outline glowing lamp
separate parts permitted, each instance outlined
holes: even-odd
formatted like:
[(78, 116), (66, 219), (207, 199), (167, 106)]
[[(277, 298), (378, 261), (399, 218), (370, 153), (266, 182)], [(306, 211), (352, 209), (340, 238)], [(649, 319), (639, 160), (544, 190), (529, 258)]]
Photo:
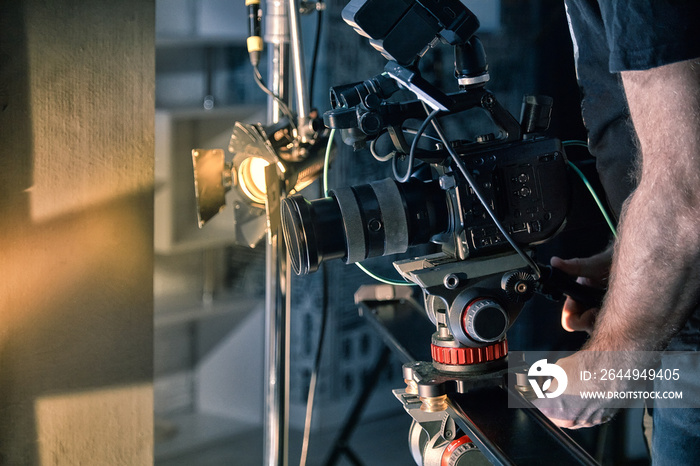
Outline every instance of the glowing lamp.
[(242, 191), (253, 203), (264, 204), (266, 197), (265, 168), (271, 164), (267, 161), (259, 157), (246, 157), (240, 164), (238, 168), (238, 180)]
[[(225, 207), (227, 192), (234, 191), (231, 195), (235, 197), (234, 203), (237, 209), (237, 224), (239, 210), (247, 210), (246, 222), (260, 216), (256, 224), (263, 225), (265, 209), (268, 191), (266, 185), (266, 168), (271, 165), (275, 166), (278, 178), (283, 182), (287, 194), (295, 193), (312, 183), (323, 170), (323, 149), (327, 140), (325, 136), (319, 137), (307, 144), (301, 144), (296, 136), (296, 128), (290, 125), (287, 118), (272, 126), (266, 128), (259, 124), (251, 124), (235, 123), (228, 149), (233, 156), (232, 162), (226, 162), (224, 151), (220, 149), (208, 150), (195, 148), (192, 152), (198, 218), (200, 228)], [(265, 232), (259, 228), (255, 228), (255, 235), (245, 234), (249, 244), (254, 244)]]

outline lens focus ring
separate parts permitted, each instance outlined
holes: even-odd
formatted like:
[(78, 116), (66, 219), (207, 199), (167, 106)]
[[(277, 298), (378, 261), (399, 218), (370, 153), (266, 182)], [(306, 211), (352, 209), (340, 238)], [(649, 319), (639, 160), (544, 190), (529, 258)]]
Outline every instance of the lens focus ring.
[(346, 263), (360, 262), (366, 258), (366, 237), (363, 223), (361, 220), (360, 207), (351, 186), (337, 189), (331, 192), (338, 203), (342, 214), (346, 243)]
[(384, 255), (404, 252), (408, 249), (409, 243), (409, 238), (407, 218), (400, 192), (397, 187), (396, 182), (390, 179), (386, 179), (370, 183), (377, 198), (384, 222), (386, 242), (385, 243)]
[[(310, 218), (310, 213), (306, 201), (302, 196), (294, 196), (282, 200), (280, 206), (282, 221), (283, 232), (293, 269), (297, 275), (305, 275), (318, 269), (318, 256), (313, 252), (317, 249), (309, 246), (309, 242), (313, 243), (314, 239), (309, 239), (304, 224), (304, 218)], [(310, 257), (313, 253), (314, 258)], [(310, 233), (313, 234), (313, 228)]]

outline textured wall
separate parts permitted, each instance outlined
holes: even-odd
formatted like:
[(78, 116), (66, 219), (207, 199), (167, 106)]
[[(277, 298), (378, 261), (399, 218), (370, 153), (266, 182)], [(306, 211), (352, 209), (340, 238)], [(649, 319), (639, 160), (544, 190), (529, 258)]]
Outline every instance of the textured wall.
[(0, 464), (117, 464), (132, 465), (152, 463), (152, 221), (154, 74), (154, 7), (152, 1), (0, 0), (0, 414)]

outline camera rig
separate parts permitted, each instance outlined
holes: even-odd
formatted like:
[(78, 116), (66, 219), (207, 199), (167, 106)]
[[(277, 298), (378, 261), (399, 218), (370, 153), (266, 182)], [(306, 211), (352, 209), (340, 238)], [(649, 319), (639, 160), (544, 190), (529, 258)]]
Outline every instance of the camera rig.
[[(508, 372), (506, 332), (534, 292), (557, 299), (565, 293), (584, 303), (599, 304), (603, 294), (582, 286), (555, 269), (535, 263), (529, 248), (552, 238), (564, 228), (570, 207), (570, 188), (567, 159), (560, 140), (543, 135), (549, 124), (552, 102), (550, 98), (526, 95), (518, 122), (485, 87), (490, 77), (482, 44), (474, 34), (480, 23), (460, 1), (415, 0), (352, 0), (343, 11), (343, 18), (390, 60), (382, 73), (366, 81), (331, 88), (331, 108), (324, 116), (325, 126), (341, 131), (343, 141), (357, 149), (369, 143), (376, 159), (391, 160), (397, 180), (389, 179), (331, 190), (328, 197), (311, 201), (297, 195), (281, 200), (283, 230), (293, 268), (298, 275), (314, 272), (324, 260), (340, 258), (347, 263), (406, 251), (409, 246), (431, 242), (440, 245), (439, 253), (394, 262), (395, 267), (404, 279), (422, 287), (426, 312), (436, 329), (431, 342), (432, 362), (413, 362), (403, 365), (407, 388), (394, 392), (414, 421), (409, 440), (417, 463), (429, 465), (461, 465), (474, 460), (473, 450), (480, 450), (483, 457), (495, 463), (512, 464), (516, 459), (489, 441), (463, 408), (485, 388), (497, 390), (499, 403), (513, 396), (528, 405), (505, 380)], [(447, 95), (422, 78), (417, 66), (418, 59), (440, 39), (455, 48), (455, 74), (460, 90)], [(490, 119), (493, 130), (470, 139), (449, 139), (438, 118), (480, 108)], [(540, 414), (535, 424), (564, 447), (559, 464), (595, 464), (592, 458)], [(387, 133), (394, 149), (386, 155), (376, 155), (377, 139)], [(410, 143), (405, 139), (409, 120), (423, 120)], [(394, 97), (400, 89), (411, 91), (418, 99), (398, 102)], [(398, 164), (403, 159), (408, 166), (405, 176), (398, 175)], [(425, 135), (430, 125), (434, 135)]]

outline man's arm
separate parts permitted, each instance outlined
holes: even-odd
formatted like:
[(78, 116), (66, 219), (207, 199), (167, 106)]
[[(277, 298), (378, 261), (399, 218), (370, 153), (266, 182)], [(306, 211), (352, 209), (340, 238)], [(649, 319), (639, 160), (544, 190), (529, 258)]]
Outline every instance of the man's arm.
[(700, 293), (700, 59), (667, 65), (649, 70), (622, 72), (622, 78), (630, 109), (632, 120), (641, 145), (640, 177), (638, 187), (626, 202), (620, 224), (620, 234), (615, 248), (609, 288), (604, 304), (597, 317), (594, 330), (585, 350), (631, 350), (648, 351), (662, 349), (682, 326), (699, 303)]
[[(700, 59), (693, 62), (682, 62), (648, 70), (623, 72), (622, 77), (633, 123), (641, 145), (641, 156), (638, 186), (624, 206), (614, 251), (608, 291), (602, 307), (596, 317), (590, 340), (580, 352), (556, 362), (570, 374), (594, 367), (630, 367), (641, 368), (653, 363), (653, 351), (663, 349), (699, 304), (700, 294)], [(540, 407), (560, 427), (572, 428), (587, 427), (604, 422), (613, 416), (616, 410), (610, 400), (584, 400), (576, 396), (580, 386), (570, 383), (567, 389), (575, 396), (555, 398), (554, 403)], [(570, 261), (566, 266), (591, 277), (590, 261)], [(564, 317), (566, 324), (590, 328), (583, 315)], [(606, 382), (605, 389), (625, 390), (627, 381), (620, 379), (613, 382)], [(580, 314), (581, 308), (572, 308), (571, 312)]]

